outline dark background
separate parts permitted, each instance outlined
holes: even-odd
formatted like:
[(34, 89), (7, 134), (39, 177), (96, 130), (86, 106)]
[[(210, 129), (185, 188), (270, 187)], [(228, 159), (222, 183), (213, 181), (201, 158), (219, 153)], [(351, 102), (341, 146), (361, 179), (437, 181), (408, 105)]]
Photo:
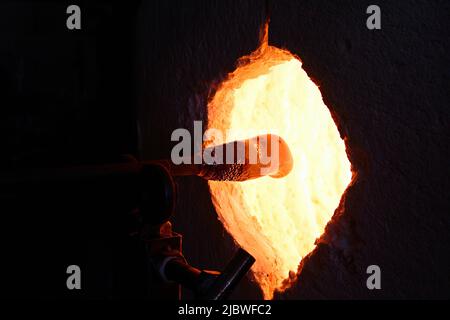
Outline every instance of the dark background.
[[(137, 143), (133, 70), (135, 30), (135, 19), (138, 3), (132, 1), (122, 4), (105, 1), (85, 1), (77, 2), (81, 9), (81, 30), (67, 30), (66, 25), (66, 7), (73, 3), (56, 1), (17, 1), (0, 4), (0, 13), (1, 161), (2, 172), (18, 171), (22, 168), (37, 167), (49, 167), (118, 162), (124, 154), (136, 154)], [(127, 227), (129, 208), (126, 186), (121, 188), (101, 185), (64, 185), (51, 185), (43, 191), (36, 185), (31, 192), (23, 192), (11, 197), (3, 188), (1, 210), (2, 292), (11, 297), (79, 297), (102, 298), (129, 296), (143, 296), (146, 276), (138, 273), (144, 262), (134, 263), (133, 256), (134, 244), (127, 248)], [(82, 272), (82, 291), (66, 289), (66, 267), (72, 264), (79, 265)]]
[[(358, 173), (358, 180), (347, 192), (344, 202), (315, 252), (304, 261), (299, 278), (292, 288), (276, 297), (293, 299), (360, 298), (450, 298), (450, 218), (448, 159), (450, 137), (449, 126), (449, 5), (447, 1), (286, 1), (170, 1), (139, 2), (80, 1), (82, 30), (66, 29), (66, 7), (72, 3), (34, 1), (1, 2), (0, 7), (0, 162), (3, 173), (30, 167), (52, 167), (121, 161), (123, 154), (133, 154), (144, 159), (168, 158), (171, 149), (170, 134), (177, 127), (191, 128), (193, 120), (205, 119), (207, 98), (233, 68), (237, 59), (257, 48), (260, 28), (270, 13), (270, 44), (286, 48), (300, 57), (308, 74), (319, 85), (326, 104), (336, 114), (340, 132), (347, 140), (352, 163)], [(129, 193), (126, 186), (56, 186), (44, 192), (38, 189), (13, 195), (2, 188), (0, 209), (2, 293), (14, 297), (116, 298), (146, 296), (146, 266), (141, 244), (129, 238)], [(201, 268), (222, 269), (236, 247), (217, 219), (205, 182), (194, 176), (176, 179), (178, 195), (174, 220), (174, 228), (183, 235), (183, 251), (192, 264)], [(378, 264), (382, 271), (382, 290), (368, 291), (365, 285), (366, 269), (369, 264)], [(66, 290), (66, 266), (79, 264), (82, 271), (82, 291)], [(371, 31), (366, 28), (366, 8), (371, 4), (380, 5), (382, 13), (382, 30)], [(235, 291), (234, 298), (259, 298), (261, 294), (253, 282), (247, 277)]]

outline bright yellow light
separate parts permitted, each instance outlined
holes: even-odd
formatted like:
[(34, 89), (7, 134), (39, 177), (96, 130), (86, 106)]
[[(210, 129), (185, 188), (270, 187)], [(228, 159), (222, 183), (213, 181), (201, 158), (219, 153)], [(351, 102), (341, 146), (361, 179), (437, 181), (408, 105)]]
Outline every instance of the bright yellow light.
[(228, 182), (210, 181), (209, 185), (215, 207), (221, 221), (237, 243), (257, 258), (252, 271), (266, 298), (272, 298), (274, 290), (281, 287), (285, 279), (289, 277), (289, 271), (296, 272), (301, 259), (313, 250), (315, 239), (322, 234), (351, 178), (350, 164), (346, 155), (344, 143), (317, 87), (302, 68), (301, 61), (286, 51), (264, 44), (257, 51), (241, 60), (239, 66), (220, 87), (208, 106), (208, 128), (215, 128), (224, 131), (233, 129), (237, 131), (225, 137), (226, 142), (249, 138), (257, 134), (276, 133), (286, 141), (292, 153), (294, 164), (292, 171), (286, 177), (278, 179), (268, 177), (242, 182)]

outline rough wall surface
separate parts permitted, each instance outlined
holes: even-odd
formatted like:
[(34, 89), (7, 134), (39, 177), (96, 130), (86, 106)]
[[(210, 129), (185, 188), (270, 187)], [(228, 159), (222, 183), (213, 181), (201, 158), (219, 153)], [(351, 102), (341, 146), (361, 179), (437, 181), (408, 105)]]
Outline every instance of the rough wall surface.
[[(450, 296), (450, 258), (447, 252), (450, 241), (450, 219), (448, 162), (450, 113), (448, 87), (450, 59), (448, 55), (449, 43), (448, 1), (377, 1), (382, 13), (382, 30), (370, 31), (365, 27), (366, 9), (373, 2), (365, 1), (275, 1), (271, 12), (270, 43), (286, 48), (300, 56), (304, 64), (304, 68), (320, 87), (325, 103), (338, 115), (341, 134), (345, 137), (359, 175), (358, 180), (348, 192), (342, 217), (336, 218), (337, 224), (329, 227), (320, 248), (304, 265), (298, 283), (279, 298), (441, 298)], [(367, 290), (365, 285), (367, 265), (378, 264), (382, 272), (382, 290)]]
[[(450, 64), (448, 55), (449, 37), (448, 14), (450, 7), (446, 1), (376, 1), (382, 11), (382, 30), (369, 31), (366, 27), (368, 1), (282, 1), (270, 2), (270, 44), (286, 48), (300, 57), (307, 72), (320, 87), (325, 102), (336, 116), (342, 136), (346, 138), (350, 157), (358, 176), (315, 252), (303, 262), (301, 274), (291, 288), (276, 297), (281, 299), (342, 298), (441, 298), (450, 296), (450, 259), (447, 251), (450, 240), (448, 156), (449, 144), (448, 71)], [(144, 3), (140, 11), (137, 47), (137, 69), (140, 138), (142, 157), (148, 159), (168, 158), (171, 150), (170, 134), (176, 128), (183, 127), (192, 130), (192, 120), (204, 120), (209, 90), (232, 70), (237, 59), (255, 49), (258, 42), (258, 34), (266, 13), (265, 4), (261, 1), (230, 2), (214, 1), (167, 1)], [(234, 250), (234, 244), (218, 221), (210, 200), (206, 183), (197, 178), (177, 178), (178, 196), (174, 226), (184, 237), (184, 254), (193, 265), (204, 268), (222, 268)], [(367, 290), (366, 285), (366, 267), (372, 264), (378, 264), (382, 271), (382, 290)], [(235, 298), (260, 298), (259, 290), (247, 280), (236, 291)]]

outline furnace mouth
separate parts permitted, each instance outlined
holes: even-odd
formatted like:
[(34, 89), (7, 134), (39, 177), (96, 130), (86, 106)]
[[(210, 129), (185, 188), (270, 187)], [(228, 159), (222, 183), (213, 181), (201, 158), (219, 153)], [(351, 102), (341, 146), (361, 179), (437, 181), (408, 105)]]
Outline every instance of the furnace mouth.
[(284, 289), (287, 280), (296, 272), (302, 259), (314, 250), (316, 241), (323, 233), (352, 177), (351, 167), (346, 152), (345, 147), (329, 109), (324, 103), (319, 89), (302, 68), (302, 61), (290, 52), (268, 45), (267, 38), (256, 51), (240, 59), (237, 67), (220, 85), (208, 103), (208, 127), (231, 133), (225, 137), (225, 142), (249, 138), (254, 135), (270, 133), (283, 137), (292, 153), (293, 167), (290, 173), (278, 179), (267, 177), (242, 182), (214, 181), (208, 182), (214, 206), (221, 222), (236, 242), (256, 258), (256, 262), (252, 268), (252, 275), (261, 288), (266, 299), (272, 298), (274, 291)]

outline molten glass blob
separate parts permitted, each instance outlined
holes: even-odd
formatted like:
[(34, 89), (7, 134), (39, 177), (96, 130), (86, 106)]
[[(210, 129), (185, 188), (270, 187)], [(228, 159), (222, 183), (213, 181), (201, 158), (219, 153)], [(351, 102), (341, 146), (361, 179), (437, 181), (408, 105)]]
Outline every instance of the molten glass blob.
[(291, 150), (293, 161), (293, 169), (287, 176), (277, 179), (268, 176), (243, 182), (209, 181), (213, 202), (220, 219), (235, 241), (257, 259), (252, 269), (254, 277), (261, 287), (266, 299), (272, 298), (275, 289), (282, 289), (284, 280), (288, 278), (290, 270), (296, 272), (300, 261), (315, 248), (315, 239), (322, 234), (351, 178), (350, 164), (346, 155), (344, 143), (317, 87), (302, 68), (301, 61), (287, 51), (263, 44), (257, 51), (241, 59), (239, 67), (222, 83), (208, 106), (208, 127), (228, 132), (224, 142), (249, 138), (257, 134), (273, 133), (283, 138)]

